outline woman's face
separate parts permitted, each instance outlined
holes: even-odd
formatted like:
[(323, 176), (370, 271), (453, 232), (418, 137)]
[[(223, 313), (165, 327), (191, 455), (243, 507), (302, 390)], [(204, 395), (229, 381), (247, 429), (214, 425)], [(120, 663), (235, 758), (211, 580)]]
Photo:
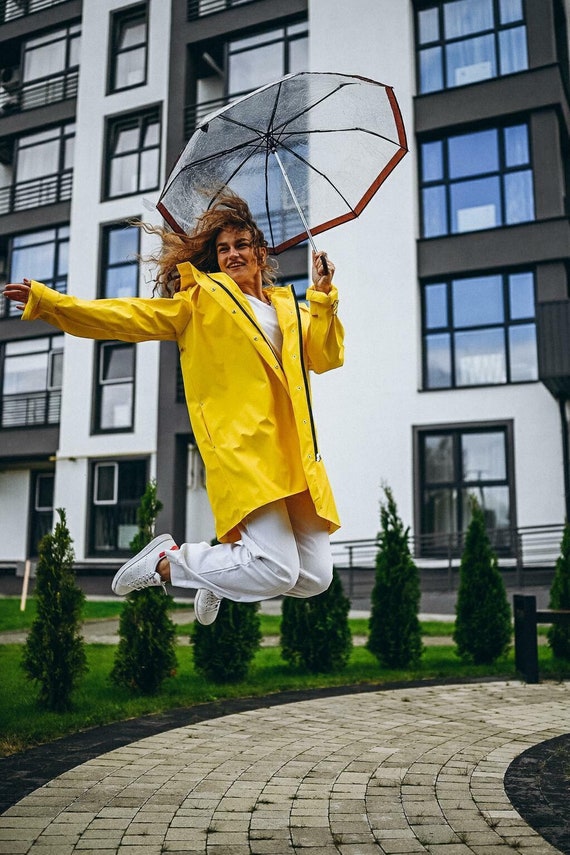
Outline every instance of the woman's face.
[(258, 251), (264, 256), (265, 248), (258, 250), (254, 247), (251, 234), (248, 230), (236, 230), (227, 229), (220, 231), (216, 239), (216, 252), (220, 271), (229, 275), (242, 290), (255, 288), (261, 285), (261, 269), (258, 259)]

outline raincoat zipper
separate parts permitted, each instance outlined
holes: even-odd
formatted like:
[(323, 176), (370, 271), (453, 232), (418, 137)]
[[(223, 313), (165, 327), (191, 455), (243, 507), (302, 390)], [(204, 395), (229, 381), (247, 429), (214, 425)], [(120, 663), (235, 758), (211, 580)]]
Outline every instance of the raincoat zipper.
[(317, 462), (321, 461), (321, 456), (318, 450), (318, 446), (311, 399), (309, 382), (304, 357), (304, 353), (302, 329), (302, 324), (299, 306), (294, 291), (293, 285), (289, 286), (295, 306), (297, 318), (299, 345), (299, 349), (301, 364), (306, 400), (309, 416), (310, 424), (315, 460)]

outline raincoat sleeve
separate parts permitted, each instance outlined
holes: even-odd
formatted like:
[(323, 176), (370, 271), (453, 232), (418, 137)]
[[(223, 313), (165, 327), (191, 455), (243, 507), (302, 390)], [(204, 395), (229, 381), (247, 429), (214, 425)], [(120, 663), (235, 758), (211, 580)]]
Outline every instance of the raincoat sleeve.
[(32, 281), (30, 295), (22, 316), (23, 320), (41, 319), (63, 331), (79, 337), (94, 339), (139, 342), (150, 340), (177, 340), (189, 320), (190, 312), (190, 301), (178, 293), (174, 298), (127, 298), (86, 300), (62, 294), (36, 281)]
[(344, 329), (337, 315), (338, 299), (338, 292), (334, 285), (329, 293), (318, 291), (310, 287), (306, 293), (308, 304), (309, 322), (305, 337), (305, 343), (306, 357), (308, 368), (319, 374), (341, 366), (344, 361)]

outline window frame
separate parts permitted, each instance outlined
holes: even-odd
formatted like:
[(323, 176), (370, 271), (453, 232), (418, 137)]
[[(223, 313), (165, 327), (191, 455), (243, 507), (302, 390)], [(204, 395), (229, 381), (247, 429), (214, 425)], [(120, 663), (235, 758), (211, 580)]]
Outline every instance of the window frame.
[[(530, 116), (519, 120), (483, 126), (442, 135), (429, 135), (419, 140), (418, 174), (420, 229), (420, 240), (429, 240), (477, 233), (481, 231), (513, 227), (536, 221), (536, 198), (533, 149)], [(453, 218), (452, 189), (466, 184), (493, 178), (499, 179), (500, 223), (462, 230), (453, 231)], [(449, 141), (481, 133), (487, 131), (496, 131), (497, 135), (498, 166), (496, 170), (490, 170), (465, 174), (454, 178), (450, 177)], [(531, 178), (531, 199), (532, 215), (530, 219), (507, 222), (507, 197), (505, 185), (507, 177), (529, 171)], [(445, 230), (434, 234), (426, 235), (426, 212), (425, 191), (442, 188), (445, 206), (444, 212)], [(527, 131), (528, 161), (508, 166), (506, 157), (508, 130), (525, 126)], [(441, 143), (441, 163), (442, 177), (438, 179), (424, 179), (424, 146)]]
[[(148, 65), (150, 40), (149, 35), (149, 13), (148, 2), (144, 2), (110, 12), (109, 31), (108, 60), (107, 66), (108, 70), (106, 95), (110, 95), (143, 86), (148, 83)], [(144, 46), (144, 58), (143, 79), (139, 82), (121, 86), (117, 85), (117, 58), (140, 48)], [(125, 24), (137, 20), (144, 21), (145, 27), (145, 40), (121, 51), (118, 46), (119, 40), (122, 34), (122, 29)]]
[[(129, 457), (102, 458), (91, 461), (89, 469), (87, 511), (88, 525), (87, 550), (89, 558), (124, 558), (131, 554), (128, 544), (120, 546), (120, 529), (122, 525), (131, 530), (127, 533), (134, 535), (137, 529), (136, 514), (149, 477), (149, 458), (143, 455)], [(115, 469), (114, 486), (114, 495), (112, 500), (95, 501), (97, 481), (97, 473), (100, 468), (111, 466)], [(124, 470), (133, 466), (141, 466), (136, 478), (140, 480), (141, 491), (139, 496), (126, 499), (121, 497), (121, 479), (133, 473)], [(102, 516), (101, 525), (113, 527), (113, 543), (105, 548), (96, 549), (98, 515)], [(128, 522), (120, 522), (123, 514), (127, 514)]]
[[(98, 294), (99, 298), (108, 298), (114, 296), (107, 293), (106, 282), (108, 271), (114, 269), (136, 267), (136, 292), (129, 296), (137, 297), (139, 293), (141, 238), (141, 229), (137, 226), (132, 226), (123, 220), (100, 224), (100, 237), (99, 244), (100, 248), (99, 259)], [(137, 245), (135, 258), (126, 257), (119, 261), (109, 262), (110, 238), (113, 232), (125, 231), (130, 230), (137, 234)], [(135, 219), (141, 219), (138, 215)]]
[[(124, 198), (144, 192), (150, 192), (157, 189), (160, 185), (160, 181), (162, 154), (162, 111), (161, 103), (149, 106), (142, 110), (128, 112), (106, 117), (105, 126), (105, 138), (106, 142), (104, 152), (102, 191), (101, 201), (107, 201)], [(118, 159), (135, 154), (137, 159), (137, 188), (128, 191), (111, 195), (112, 166)], [(141, 186), (141, 158), (144, 153), (156, 150), (158, 154), (156, 171), (156, 182), (151, 186)], [(117, 154), (112, 153), (121, 131), (137, 129), (139, 137), (137, 147)], [(145, 147), (140, 144), (147, 126), (152, 124), (158, 124), (158, 141), (156, 145)]]
[[(514, 74), (525, 73), (529, 68), (528, 29), (523, 0), (522, 4), (522, 18), (501, 24), (500, 0), (492, 0), (493, 14), (493, 26), (461, 36), (446, 38), (445, 31), (444, 7), (454, 0), (416, 0), (414, 12), (414, 33), (416, 76), (416, 89), (418, 96), (426, 96), (471, 85), (475, 85)], [(464, 43), (485, 36), (493, 36), (493, 58), (496, 69), (496, 74), (448, 86), (448, 65), (447, 48), (451, 45)], [(502, 33), (524, 27), (526, 63), (523, 68), (512, 71), (501, 72), (502, 61), (501, 40)], [(421, 55), (424, 51), (438, 49), (441, 53), (439, 62), (442, 84), (439, 88), (422, 89), (422, 78)], [(420, 44), (420, 15), (429, 9), (437, 9), (439, 38)]]
[[(62, 354), (62, 359), (65, 352), (63, 333), (55, 332), (40, 336), (36, 336), (20, 339), (3, 340), (0, 344), (0, 431), (55, 427), (60, 424), (62, 386), (52, 386), (50, 382), (51, 371), (54, 355)], [(5, 389), (6, 369), (8, 360), (17, 360), (27, 356), (41, 355), (45, 353), (45, 381), (42, 388), (6, 394)], [(35, 418), (36, 409), (35, 404), (30, 411), (30, 416), (26, 415), (23, 421), (17, 421), (4, 424), (6, 405), (8, 400), (22, 401), (27, 415), (29, 405), (35, 400), (43, 407), (44, 416), (39, 420)], [(12, 354), (7, 353), (8, 346), (14, 343), (19, 344), (30, 343), (30, 349)], [(52, 407), (55, 411), (55, 417), (49, 415), (53, 412)]]
[[(427, 279), (420, 282), (422, 366), (422, 391), (433, 392), (534, 383), (539, 382), (537, 353), (536, 377), (526, 379), (512, 379), (512, 363), (510, 331), (515, 328), (534, 324), (536, 342), (536, 314), (537, 298), (536, 269), (532, 267), (502, 269), (497, 271), (486, 270), (478, 274), (474, 273), (458, 276), (450, 275)], [(505, 381), (487, 382), (458, 384), (457, 379), (457, 347), (455, 339), (458, 333), (484, 331), (497, 329), (503, 332), (505, 363)], [(484, 279), (501, 277), (501, 289), (503, 313), (503, 320), (465, 326), (454, 323), (453, 284), (477, 278)], [(428, 337), (436, 335), (447, 335), (449, 340), (450, 372), (450, 384), (429, 386), (428, 381)], [(532, 277), (534, 312), (533, 316), (513, 317), (510, 292), (510, 277), (529, 273)], [(433, 285), (445, 286), (446, 292), (445, 296), (447, 319), (447, 324), (428, 327), (426, 322), (427, 308), (426, 290)]]
[[(446, 423), (413, 426), (414, 472), (414, 511), (417, 552), (420, 557), (461, 557), (468, 519), (463, 503), (462, 485), (468, 485), (472, 492), (481, 487), (502, 486), (508, 488), (509, 504), (509, 527), (490, 531), (492, 546), (497, 553), (507, 557), (516, 555), (517, 544), (516, 539), (517, 524), (514, 439), (514, 423), (512, 419)], [(426, 521), (427, 505), (425, 497), (430, 488), (449, 486), (452, 481), (428, 482), (425, 478), (425, 439), (430, 436), (452, 435), (454, 446), (453, 454), (457, 456), (461, 436), (481, 433), (503, 433), (505, 445), (505, 479), (481, 479), (477, 481), (466, 481), (455, 473), (453, 484), (457, 490), (456, 531), (441, 534), (441, 542), (437, 542), (438, 533), (426, 531)], [(460, 466), (460, 461), (455, 457), (453, 466)], [(430, 544), (430, 537), (436, 538)]]
[[(70, 234), (69, 223), (52, 226), (48, 228), (13, 234), (9, 239), (7, 256), (8, 262), (9, 281), (15, 281), (18, 277), (13, 274), (14, 253), (28, 249), (52, 244), (54, 248), (51, 276), (42, 276), (42, 283), (49, 287), (54, 288), (60, 293), (66, 293), (68, 271), (58, 276), (62, 251), (64, 245), (69, 250)], [(9, 319), (19, 316), (19, 312), (11, 302), (7, 300), (0, 293), (0, 319)], [(21, 247), (13, 245), (18, 239), (33, 238), (35, 235), (36, 239), (34, 243), (24, 243)], [(41, 235), (48, 233), (53, 236), (48, 240), (41, 240)]]
[[(111, 340), (94, 342), (95, 351), (94, 368), (94, 401), (92, 421), (92, 435), (101, 435), (134, 432), (135, 426), (136, 362), (136, 343)], [(104, 388), (124, 386), (129, 387), (131, 391), (130, 413), (129, 424), (117, 427), (113, 426), (107, 427), (102, 426)], [(133, 370), (132, 376), (123, 378), (105, 379), (103, 375), (105, 352), (112, 349), (130, 349), (132, 353)]]

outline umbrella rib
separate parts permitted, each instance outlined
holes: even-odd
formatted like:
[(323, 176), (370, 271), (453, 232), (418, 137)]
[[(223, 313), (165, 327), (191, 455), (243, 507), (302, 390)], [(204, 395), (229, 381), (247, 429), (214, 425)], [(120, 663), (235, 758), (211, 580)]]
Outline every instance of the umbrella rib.
[[(294, 131), (288, 132), (283, 135), (290, 138), (300, 134), (306, 135), (325, 134), (348, 133), (356, 132), (370, 135), (383, 140), (398, 148), (402, 148), (402, 144), (385, 135), (367, 128), (359, 127), (345, 127), (347, 128), (323, 129), (306, 129), (302, 131)], [(280, 137), (279, 144), (284, 145)]]
[(343, 88), (355, 85), (355, 83), (351, 81), (338, 84), (337, 87), (316, 100), (299, 111), (294, 115), (289, 117), (278, 128), (274, 129), (279, 132), (288, 125), (297, 120), (301, 116), (313, 110), (317, 106), (330, 98)]
[(310, 170), (325, 180), (333, 189), (336, 194), (343, 200), (350, 211), (356, 213), (353, 207), (343, 194), (329, 178), (326, 174), (311, 164), (307, 159), (300, 155), (293, 149), (281, 142), (281, 146), (305, 165)]

